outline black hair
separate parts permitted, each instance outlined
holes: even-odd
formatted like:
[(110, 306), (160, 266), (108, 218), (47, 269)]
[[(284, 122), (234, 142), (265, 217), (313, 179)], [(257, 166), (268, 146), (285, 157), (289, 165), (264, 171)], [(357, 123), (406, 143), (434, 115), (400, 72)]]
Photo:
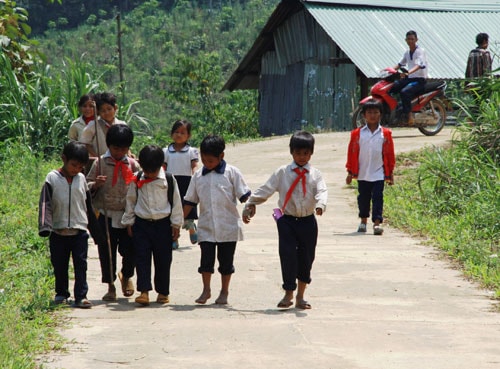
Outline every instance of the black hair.
[(89, 160), (89, 156), (87, 148), (85, 144), (75, 141), (71, 141), (64, 146), (62, 153), (66, 160), (75, 160), (82, 164), (87, 164)]
[(112, 145), (121, 148), (127, 148), (131, 146), (133, 142), (134, 136), (132, 129), (128, 125), (124, 124), (113, 124), (109, 129), (106, 135), (106, 144), (108, 147)]
[(89, 101), (93, 101), (94, 99), (94, 95), (92, 94), (85, 94), (81, 96), (78, 103), (78, 107), (80, 108), (84, 105)]
[(411, 36), (416, 36), (414, 37), (418, 39), (418, 37), (416, 31), (412, 30), (410, 30), (406, 33), (406, 37)]
[(94, 100), (95, 98), (97, 110), (99, 110), (104, 104), (108, 104), (114, 107), (116, 104), (116, 97), (117, 96), (112, 93), (106, 92), (102, 92), (104, 93), (98, 93), (94, 95)]
[(315, 140), (312, 134), (306, 131), (296, 131), (291, 137), (289, 145), (291, 154), (295, 150), (306, 149), (310, 150), (312, 154), (314, 151), (314, 146)]
[(147, 145), (143, 147), (139, 153), (139, 161), (140, 165), (144, 171), (149, 172), (154, 172), (158, 170), (163, 164), (165, 159), (164, 154), (162, 148), (156, 145)]
[(382, 103), (379, 100), (375, 99), (369, 99), (363, 104), (361, 110), (361, 114), (363, 115), (365, 114), (367, 110), (374, 109), (378, 109), (382, 115), (383, 111), (383, 107)]
[(173, 125), (171, 131), (171, 135), (175, 134), (174, 133), (179, 127), (184, 126), (186, 127), (187, 132), (190, 136), (191, 132), (191, 130), (192, 124), (188, 120), (177, 120)]
[(225, 142), (223, 138), (219, 136), (210, 134), (205, 137), (202, 141), (200, 145), (200, 153), (213, 156), (218, 157), (224, 152), (225, 148)]
[(488, 41), (489, 39), (489, 35), (485, 33), (479, 33), (476, 37), (476, 44), (479, 46), (481, 46), (483, 43)]

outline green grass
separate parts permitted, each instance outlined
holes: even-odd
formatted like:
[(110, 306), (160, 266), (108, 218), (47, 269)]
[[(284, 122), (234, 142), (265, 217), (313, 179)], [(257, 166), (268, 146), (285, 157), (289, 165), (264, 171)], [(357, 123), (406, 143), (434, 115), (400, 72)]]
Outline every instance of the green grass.
[(0, 367), (22, 369), (36, 367), (36, 358), (40, 353), (60, 347), (61, 339), (55, 333), (57, 318), (51, 305), (54, 281), (45, 239), (40, 238), (37, 231), (38, 199), (42, 183), (49, 168), (57, 162), (43, 163), (27, 150), (3, 146), (0, 162), (1, 177), (0, 186), (0, 317)]

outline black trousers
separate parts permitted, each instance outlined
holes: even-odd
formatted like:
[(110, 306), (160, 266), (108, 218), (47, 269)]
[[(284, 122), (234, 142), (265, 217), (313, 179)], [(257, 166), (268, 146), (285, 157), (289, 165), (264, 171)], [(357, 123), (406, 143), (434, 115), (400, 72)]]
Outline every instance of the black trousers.
[(368, 218), (370, 215), (370, 205), (372, 205), (372, 221), (378, 220), (383, 223), (383, 202), (384, 180), (371, 182), (367, 181), (358, 181), (358, 193), (359, 193), (357, 198), (360, 218)]
[(210, 273), (214, 273), (214, 269), (216, 254), (217, 250), (217, 259), (219, 263), (218, 271), (222, 275), (228, 275), (233, 274), (235, 270), (234, 265), (234, 255), (237, 242), (220, 242), (216, 243), (212, 242), (200, 242), (201, 255), (200, 266), (198, 269), (199, 273), (207, 272)]
[(172, 260), (172, 234), (170, 218), (168, 217), (155, 221), (149, 221), (137, 217), (133, 229), (133, 239), (136, 256), (137, 284), (137, 290), (141, 292), (152, 290), (151, 277), (151, 264), (152, 258), (154, 265), (154, 286), (156, 292), (168, 296), (170, 293), (170, 272)]
[[(135, 252), (132, 239), (129, 235), (126, 228), (113, 228), (111, 225), (111, 219), (108, 217), (108, 224), (109, 230), (111, 251), (109, 248), (108, 244), (97, 244), (101, 269), (102, 283), (111, 283), (116, 280), (117, 264), (117, 251), (122, 257), (122, 264), (121, 271), (125, 279), (126, 278), (130, 278), (134, 275), (135, 263)], [(105, 216), (101, 214), (98, 219), (102, 230), (106, 230), (105, 220)], [(112, 265), (112, 272), (110, 266), (110, 258)], [(111, 259), (110, 256), (110, 250), (111, 252)]]
[(57, 296), (63, 296), (66, 298), (70, 297), (69, 286), (69, 272), (68, 272), (70, 256), (73, 260), (74, 276), (75, 280), (74, 287), (74, 296), (76, 300), (80, 300), (86, 298), (88, 290), (88, 286), (86, 278), (87, 266), (88, 242), (89, 236), (87, 232), (82, 231), (78, 234), (73, 236), (62, 236), (51, 232), (49, 240), (50, 255), (55, 277), (55, 291)]
[(295, 290), (297, 286), (296, 280), (309, 284), (311, 281), (311, 271), (313, 262), (315, 258), (315, 250), (317, 242), (318, 230), (316, 218), (312, 215), (305, 217), (296, 217), (284, 215), (277, 222), (279, 241), (279, 252), (283, 284), (282, 286), (284, 290), (291, 291)]

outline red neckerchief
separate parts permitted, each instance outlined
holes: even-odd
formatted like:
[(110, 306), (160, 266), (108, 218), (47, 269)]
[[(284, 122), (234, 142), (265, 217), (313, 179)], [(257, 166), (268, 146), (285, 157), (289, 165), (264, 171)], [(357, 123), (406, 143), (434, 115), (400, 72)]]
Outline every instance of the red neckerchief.
[(302, 179), (302, 186), (304, 198), (306, 195), (306, 173), (308, 173), (308, 170), (304, 168), (297, 167), (292, 170), (298, 175), (294, 181), (286, 194), (284, 203), (282, 209), (281, 209), (283, 213), (286, 206), (291, 197), (293, 191), (296, 186), (301, 179)]
[(113, 174), (112, 183), (112, 188), (117, 183), (119, 170), (120, 172), (120, 168), (121, 170), (122, 177), (127, 185), (134, 180), (135, 177), (133, 173), (127, 164), (121, 160), (116, 160), (112, 158), (111, 158), (114, 162), (115, 166)]
[(148, 178), (141, 180), (137, 177), (136, 176), (136, 180), (137, 188), (139, 189), (144, 185), (153, 181), (157, 179), (158, 178)]
[(83, 117), (83, 119), (86, 125), (91, 121), (94, 120), (94, 116), (90, 116), (92, 117)]

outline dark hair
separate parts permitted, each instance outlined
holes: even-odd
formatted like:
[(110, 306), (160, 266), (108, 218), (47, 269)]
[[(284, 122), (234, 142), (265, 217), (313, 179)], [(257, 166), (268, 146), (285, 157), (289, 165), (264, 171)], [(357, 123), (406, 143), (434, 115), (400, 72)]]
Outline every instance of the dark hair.
[(412, 30), (410, 30), (406, 33), (406, 37), (411, 36), (415, 36), (418, 40), (418, 37), (416, 31)]
[(177, 120), (173, 125), (171, 131), (171, 135), (173, 135), (176, 130), (180, 127), (185, 126), (188, 134), (191, 134), (191, 130), (192, 124), (187, 120)]
[(75, 141), (71, 141), (64, 146), (62, 153), (66, 160), (75, 160), (82, 164), (87, 164), (89, 160), (89, 156), (87, 148), (85, 144)]
[(127, 148), (131, 146), (133, 142), (134, 136), (132, 129), (128, 125), (124, 124), (113, 124), (109, 129), (106, 135), (106, 144), (108, 147), (112, 145), (121, 148)]
[(313, 154), (314, 150), (314, 146), (315, 140), (312, 134), (306, 131), (296, 131), (291, 137), (289, 145), (291, 154), (294, 150), (303, 149), (309, 149)]
[(143, 147), (139, 153), (139, 161), (140, 165), (144, 171), (149, 172), (153, 172), (159, 169), (163, 165), (164, 161), (164, 155), (163, 151), (160, 146), (154, 145), (147, 145)]
[(205, 137), (202, 141), (200, 145), (200, 153), (214, 156), (218, 157), (224, 152), (225, 148), (225, 142), (223, 138), (219, 136), (210, 134)]
[(81, 96), (79, 100), (78, 105), (79, 108), (83, 106), (84, 105), (89, 101), (93, 101), (94, 99), (94, 95), (92, 94), (85, 94)]
[(375, 99), (369, 99), (363, 104), (361, 110), (361, 114), (363, 115), (365, 114), (367, 110), (374, 109), (378, 109), (382, 115), (383, 111), (383, 107), (382, 103), (379, 100)]
[(476, 44), (479, 46), (481, 46), (483, 43), (488, 41), (489, 39), (489, 38), (488, 34), (484, 33), (479, 33), (476, 37)]
[(106, 92), (102, 92), (104, 93), (98, 93), (94, 95), (94, 100), (95, 98), (97, 110), (101, 110), (100, 109), (104, 104), (108, 104), (114, 107), (116, 104), (116, 96), (112, 93)]

